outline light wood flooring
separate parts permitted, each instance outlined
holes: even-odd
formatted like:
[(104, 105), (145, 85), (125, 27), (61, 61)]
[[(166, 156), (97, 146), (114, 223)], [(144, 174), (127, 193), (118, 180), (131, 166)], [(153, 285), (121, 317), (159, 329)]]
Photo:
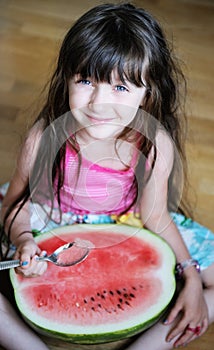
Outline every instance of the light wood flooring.
[[(33, 114), (31, 104), (37, 109), (35, 102), (44, 84), (50, 76), (61, 40), (75, 19), (92, 6), (101, 3), (101, 1), (73, 0), (0, 0), (0, 165), (0, 184), (9, 180), (13, 170), (17, 149)], [(194, 212), (197, 220), (214, 231), (213, 211), (214, 206), (214, 68), (214, 1), (198, 0), (139, 0), (134, 3), (151, 11), (163, 24), (171, 41), (172, 37), (178, 55), (185, 64), (185, 71), (189, 85), (188, 106), (188, 116), (190, 128), (189, 139), (187, 146), (190, 169), (190, 180), (195, 192), (193, 196), (195, 208)], [(190, 344), (186, 349), (191, 350), (214, 350), (214, 326), (211, 326), (206, 334), (200, 339)], [(51, 346), (51, 349), (63, 349), (62, 345), (57, 348), (56, 344)], [(68, 348), (77, 350), (78, 346)], [(101, 350), (108, 350), (104, 346)]]

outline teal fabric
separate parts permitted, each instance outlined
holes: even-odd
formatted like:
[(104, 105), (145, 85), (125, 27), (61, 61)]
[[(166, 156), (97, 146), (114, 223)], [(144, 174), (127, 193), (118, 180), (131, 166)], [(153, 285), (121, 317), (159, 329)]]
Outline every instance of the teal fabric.
[(205, 269), (213, 263), (214, 263), (214, 234), (211, 230), (188, 218), (185, 218), (182, 214), (172, 213), (171, 215), (189, 251), (189, 252), (193, 259), (198, 260), (201, 270)]

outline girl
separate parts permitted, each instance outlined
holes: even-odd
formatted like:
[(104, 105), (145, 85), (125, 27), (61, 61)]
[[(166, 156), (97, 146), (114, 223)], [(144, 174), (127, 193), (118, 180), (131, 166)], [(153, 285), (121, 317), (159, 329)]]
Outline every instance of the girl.
[[(154, 18), (144, 10), (129, 4), (107, 4), (95, 7), (82, 16), (68, 32), (62, 44), (56, 69), (51, 80), (46, 101), (33, 126), (29, 132), (20, 152), (16, 169), (3, 203), (2, 212), (2, 222), (9, 241), (16, 247), (15, 259), (21, 259), (23, 265), (16, 271), (26, 276), (39, 275), (45, 271), (47, 264), (35, 261), (36, 256), (42, 253), (34, 241), (32, 229), (36, 228), (44, 231), (58, 224), (85, 222), (95, 223), (119, 221), (130, 223), (137, 222), (160, 235), (170, 244), (176, 255), (179, 271), (183, 273), (184, 285), (176, 301), (164, 323), (158, 323), (131, 343), (128, 349), (166, 350), (186, 344), (205, 332), (208, 326), (214, 319), (214, 274), (213, 235), (207, 230), (205, 242), (200, 226), (178, 214), (170, 214), (171, 211), (180, 211), (185, 209), (180, 193), (186, 181), (185, 172), (185, 156), (182, 148), (184, 127), (179, 88), (184, 80), (182, 73), (175, 63), (161, 28)], [(207, 249), (201, 257), (193, 243), (200, 240), (207, 244)], [(198, 260), (200, 260), (201, 274), (198, 273)]]

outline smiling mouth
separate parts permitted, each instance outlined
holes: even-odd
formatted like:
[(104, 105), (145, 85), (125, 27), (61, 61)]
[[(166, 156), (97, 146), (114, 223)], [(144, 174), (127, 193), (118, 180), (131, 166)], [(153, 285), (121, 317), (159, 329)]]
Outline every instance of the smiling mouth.
[(114, 119), (115, 118), (103, 118), (105, 119), (101, 118), (95, 118), (87, 115), (87, 118), (94, 124), (100, 124), (112, 122)]

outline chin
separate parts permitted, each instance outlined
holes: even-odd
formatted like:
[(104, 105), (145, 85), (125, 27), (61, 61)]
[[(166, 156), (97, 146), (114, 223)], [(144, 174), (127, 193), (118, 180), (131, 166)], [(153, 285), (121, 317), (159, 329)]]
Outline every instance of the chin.
[(121, 128), (117, 128), (104, 124), (103, 125), (95, 126), (90, 126), (87, 131), (87, 132), (92, 138), (102, 140), (100, 139), (115, 138), (121, 132)]

